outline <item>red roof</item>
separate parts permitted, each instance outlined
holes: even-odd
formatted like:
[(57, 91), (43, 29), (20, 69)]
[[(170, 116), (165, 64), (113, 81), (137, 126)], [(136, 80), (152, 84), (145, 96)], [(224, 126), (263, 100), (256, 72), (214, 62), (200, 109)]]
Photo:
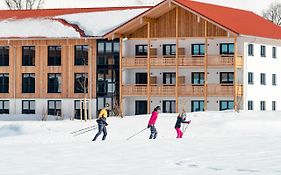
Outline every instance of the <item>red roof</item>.
[(204, 3), (187, 0), (174, 0), (174, 1), (191, 10), (218, 24), (235, 33), (243, 35), (254, 36), (275, 39), (281, 39), (281, 27), (276, 25), (273, 23), (252, 12), (248, 11), (242, 10), (221, 6)]
[(89, 8), (76, 8), (56, 9), (46, 9), (26, 10), (0, 10), (0, 19), (6, 19), (13, 18), (17, 19), (30, 18), (36, 18), (51, 17), (63, 15), (79, 13), (93, 12), (108, 11), (123, 10), (134, 9), (147, 8), (151, 8), (151, 6), (132, 6), (128, 7), (109, 7)]

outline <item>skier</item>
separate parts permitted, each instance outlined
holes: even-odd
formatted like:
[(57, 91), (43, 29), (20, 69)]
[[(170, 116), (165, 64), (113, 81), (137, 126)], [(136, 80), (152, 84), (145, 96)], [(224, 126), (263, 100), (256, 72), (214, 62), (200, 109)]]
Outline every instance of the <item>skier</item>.
[(92, 141), (96, 141), (96, 140), (101, 133), (103, 132), (103, 135), (102, 140), (105, 140), (107, 135), (107, 131), (106, 126), (108, 125), (106, 121), (107, 117), (108, 117), (108, 113), (107, 110), (109, 110), (110, 105), (107, 103), (105, 107), (100, 111), (97, 121), (98, 125), (98, 133), (97, 133)]
[(149, 138), (150, 139), (156, 139), (158, 133), (156, 129), (155, 125), (158, 115), (159, 114), (161, 109), (160, 106), (157, 106), (153, 111), (147, 127), (148, 128), (150, 128), (151, 134)]
[(183, 132), (181, 130), (181, 123), (185, 123), (190, 124), (191, 120), (187, 121), (186, 120), (186, 116), (187, 116), (185, 112), (185, 110), (183, 110), (182, 113), (179, 114), (177, 118), (176, 125), (175, 123), (175, 127), (177, 134), (177, 138), (182, 138), (183, 134)]

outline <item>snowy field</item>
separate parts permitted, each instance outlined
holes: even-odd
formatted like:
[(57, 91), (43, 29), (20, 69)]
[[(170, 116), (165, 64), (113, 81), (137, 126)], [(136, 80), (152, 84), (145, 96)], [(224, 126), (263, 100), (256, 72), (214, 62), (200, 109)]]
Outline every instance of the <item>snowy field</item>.
[[(67, 120), (63, 121), (9, 121), (11, 116), (0, 116), (0, 174), (7, 175), (83, 175), (91, 174), (98, 175), (147, 175), (151, 174), (164, 175), (275, 175), (281, 175), (281, 112), (209, 112), (205, 113), (194, 113), (190, 115), (192, 122), (182, 140), (175, 139), (176, 135), (174, 128), (176, 115), (169, 115), (160, 114), (156, 126), (159, 132), (158, 140), (148, 140), (149, 130), (126, 142), (128, 137), (146, 127), (149, 116), (137, 116), (122, 118), (108, 118), (108, 137), (106, 141), (91, 142), (96, 130), (83, 135), (74, 137), (69, 133), (75, 130), (95, 124), (95, 120), (91, 122), (71, 121)], [(16, 119), (25, 118), (27, 116), (20, 116)], [(32, 116), (27, 119), (32, 120)]]

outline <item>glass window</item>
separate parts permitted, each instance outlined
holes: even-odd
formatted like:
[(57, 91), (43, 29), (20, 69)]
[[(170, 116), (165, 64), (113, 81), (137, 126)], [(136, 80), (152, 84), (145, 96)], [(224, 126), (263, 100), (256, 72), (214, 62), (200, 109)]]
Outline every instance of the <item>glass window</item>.
[(99, 42), (98, 45), (98, 53), (104, 53), (105, 51), (105, 43), (103, 42)]
[(176, 73), (163, 73), (163, 84), (168, 85), (175, 85), (176, 83)]
[(205, 78), (204, 75), (205, 75), (204, 72), (192, 72), (192, 84), (195, 85), (204, 85), (204, 81), (205, 83), (204, 78)]
[(76, 45), (75, 48), (75, 65), (88, 65), (88, 54), (89, 46), (87, 45)]
[(35, 74), (33, 73), (26, 73), (22, 74), (22, 93), (35, 93)]
[(0, 46), (0, 66), (9, 66), (9, 46)]
[(61, 100), (48, 100), (48, 115), (50, 115), (61, 116)]
[(195, 101), (191, 101), (191, 112), (195, 112), (204, 111), (204, 101), (202, 100), (193, 100)]
[(48, 76), (48, 93), (61, 93), (62, 91), (61, 85), (62, 87), (61, 74), (59, 73), (49, 73)]
[(0, 114), (9, 114), (9, 101), (7, 100), (0, 100)]
[(277, 58), (277, 52), (276, 47), (272, 47), (272, 56), (273, 58)]
[(74, 91), (76, 93), (88, 93), (88, 74), (86, 73), (75, 73), (74, 78), (75, 76)]
[(261, 57), (266, 57), (266, 46), (262, 45), (261, 46)]
[(147, 73), (136, 73), (136, 84), (145, 85), (147, 84)]
[(249, 44), (248, 47), (248, 56), (254, 56), (254, 45), (253, 44)]
[(60, 66), (61, 64), (61, 46), (48, 46), (48, 66)]
[(252, 101), (248, 101), (248, 110), (253, 110), (254, 104), (254, 102)]
[(221, 72), (220, 75), (220, 83), (223, 84), (233, 84), (234, 80), (233, 81), (234, 77), (234, 73), (232, 72)]
[(163, 55), (168, 56), (172, 56), (176, 55), (176, 44), (164, 44), (163, 47)]
[(201, 56), (205, 54), (205, 44), (192, 44), (192, 55), (195, 56)]
[(174, 100), (164, 100), (163, 103), (163, 113), (176, 113), (176, 101)]
[(265, 111), (266, 109), (266, 102), (265, 101), (261, 101), (260, 104), (260, 109), (261, 111)]
[(138, 115), (147, 114), (147, 101), (143, 100), (138, 100), (136, 101), (135, 102), (135, 114)]
[(9, 74), (7, 73), (0, 73), (0, 93), (9, 93)]
[(276, 80), (276, 74), (272, 74), (272, 85), (275, 86), (277, 85)]
[(35, 46), (23, 46), (22, 49), (22, 66), (35, 66)]
[(233, 55), (234, 53), (234, 43), (221, 43), (220, 46), (220, 54), (223, 55)]
[(147, 56), (147, 45), (136, 45), (136, 56)]
[(35, 100), (23, 100), (22, 103), (22, 114), (35, 114)]
[(276, 101), (272, 101), (272, 111), (276, 111)]
[(234, 108), (234, 101), (220, 101), (220, 111), (229, 110), (233, 110)]
[(253, 72), (248, 72), (248, 84), (254, 84), (254, 76)]
[(107, 53), (111, 53), (112, 51), (112, 42), (106, 42), (106, 51)]
[(261, 80), (261, 85), (266, 85), (266, 74), (265, 73), (261, 73), (261, 78), (260, 76)]

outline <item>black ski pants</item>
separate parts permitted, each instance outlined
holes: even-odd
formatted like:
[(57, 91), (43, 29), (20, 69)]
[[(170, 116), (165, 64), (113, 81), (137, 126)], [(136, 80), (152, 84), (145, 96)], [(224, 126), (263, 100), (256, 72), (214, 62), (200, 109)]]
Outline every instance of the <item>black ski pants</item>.
[(100, 136), (102, 132), (103, 134), (102, 140), (105, 140), (106, 139), (107, 133), (106, 124), (104, 123), (99, 123), (98, 126), (98, 132), (95, 136), (93, 140), (93, 141), (97, 141), (96, 140), (99, 136), (99, 134)]

